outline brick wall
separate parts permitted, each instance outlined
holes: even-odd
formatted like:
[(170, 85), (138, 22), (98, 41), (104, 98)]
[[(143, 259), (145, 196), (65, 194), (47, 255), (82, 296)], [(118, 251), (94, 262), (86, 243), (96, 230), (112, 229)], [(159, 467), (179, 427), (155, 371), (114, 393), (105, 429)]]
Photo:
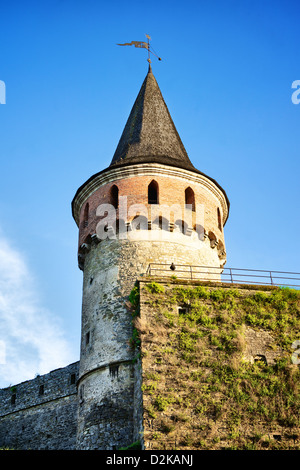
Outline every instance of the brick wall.
[[(154, 180), (158, 183), (159, 204), (170, 207), (174, 204), (179, 204), (183, 210), (185, 203), (185, 189), (190, 188), (194, 191), (196, 211), (193, 215), (192, 225), (194, 230), (198, 215), (198, 220), (203, 220), (204, 230), (210, 237), (218, 241), (221, 248), (225, 250), (223, 227), (228, 217), (228, 209), (226, 201), (221, 191), (212, 182), (205, 178), (196, 176), (187, 171), (171, 171), (165, 167), (157, 169), (155, 165), (146, 171), (141, 167), (135, 171), (125, 173), (120, 170), (110, 178), (107, 176), (94, 185), (90, 191), (86, 191), (86, 196), (77, 196), (81, 201), (80, 214), (78, 222), (79, 228), (79, 246), (87, 240), (89, 235), (95, 234), (97, 224), (100, 219), (96, 214), (97, 207), (103, 204), (112, 203), (111, 188), (116, 185), (119, 191), (119, 197), (126, 196), (128, 209), (132, 204), (143, 204), (148, 210), (148, 220), (151, 220), (151, 207), (148, 203), (148, 185)], [(170, 222), (175, 222), (172, 213)], [(133, 217), (128, 216), (126, 222), (130, 221)], [(204, 209), (204, 218), (200, 213)], [(88, 219), (87, 216), (87, 203), (88, 205)], [(119, 211), (116, 216), (119, 217)]]
[[(147, 207), (149, 220), (151, 220), (150, 206), (148, 203), (148, 186), (153, 179), (158, 183), (159, 189), (159, 204), (166, 205), (170, 207), (174, 204), (180, 204), (183, 209), (185, 202), (185, 189), (191, 187), (195, 194), (195, 199), (196, 207), (201, 204), (204, 205), (204, 226), (207, 232), (212, 231), (224, 244), (223, 226), (223, 222), (220, 230), (218, 222), (218, 208), (223, 220), (222, 208), (217, 199), (212, 196), (208, 190), (199, 184), (193, 184), (189, 185), (188, 182), (163, 176), (156, 177), (146, 176), (139, 176), (116, 181), (116, 184), (119, 190), (119, 196), (126, 196), (128, 209), (132, 204), (142, 204)], [(86, 204), (82, 207), (80, 218), (80, 227), (79, 244), (81, 245), (89, 234), (95, 233), (96, 226), (100, 219), (96, 214), (97, 207), (102, 204), (111, 203), (111, 199), (110, 192), (115, 183), (109, 183), (102, 186), (88, 199), (89, 211), (88, 225), (84, 226), (86, 220), (84, 215)], [(195, 223), (195, 213), (193, 222)]]

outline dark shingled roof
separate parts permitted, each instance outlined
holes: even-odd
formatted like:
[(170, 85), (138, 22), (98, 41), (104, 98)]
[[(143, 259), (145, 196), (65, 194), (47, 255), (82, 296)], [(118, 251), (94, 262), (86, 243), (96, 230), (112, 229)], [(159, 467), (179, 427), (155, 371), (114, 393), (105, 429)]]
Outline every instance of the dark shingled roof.
[(151, 65), (149, 65), (149, 70), (134, 104), (117, 147), (110, 166), (114, 167), (125, 164), (148, 163), (160, 163), (195, 171), (173, 122), (158, 85), (152, 72)]

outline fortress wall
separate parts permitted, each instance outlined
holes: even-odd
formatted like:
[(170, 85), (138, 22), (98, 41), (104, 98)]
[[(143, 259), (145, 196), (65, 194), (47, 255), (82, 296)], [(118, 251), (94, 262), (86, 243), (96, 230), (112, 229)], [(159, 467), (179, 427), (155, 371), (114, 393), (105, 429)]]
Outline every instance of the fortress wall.
[(0, 447), (6, 447), (16, 449), (74, 449), (76, 444), (77, 416), (77, 393), (76, 384), (78, 377), (79, 361), (44, 375), (38, 376), (34, 379), (0, 390)]
[(144, 445), (146, 450), (299, 450), (300, 441), (299, 412), (299, 365), (292, 360), (293, 349), (290, 344), (299, 337), (300, 325), (299, 317), (300, 301), (299, 291), (271, 286), (208, 283), (157, 278), (139, 278), (140, 310), (135, 325), (140, 334), (143, 378), (143, 407)]

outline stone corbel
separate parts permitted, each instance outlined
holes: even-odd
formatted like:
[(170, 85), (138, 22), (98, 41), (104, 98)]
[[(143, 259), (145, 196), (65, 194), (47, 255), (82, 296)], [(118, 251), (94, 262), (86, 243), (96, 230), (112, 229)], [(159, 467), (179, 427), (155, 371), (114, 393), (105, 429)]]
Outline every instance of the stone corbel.
[(91, 247), (90, 244), (84, 243), (80, 246), (79, 250), (80, 254), (84, 254), (83, 255), (87, 254), (90, 250)]
[(218, 246), (218, 240), (216, 239), (211, 239), (210, 241), (210, 245), (212, 249), (213, 249)]
[(91, 239), (92, 243), (98, 244), (100, 243), (100, 239), (98, 238), (97, 233), (93, 233), (95, 234), (91, 235)]

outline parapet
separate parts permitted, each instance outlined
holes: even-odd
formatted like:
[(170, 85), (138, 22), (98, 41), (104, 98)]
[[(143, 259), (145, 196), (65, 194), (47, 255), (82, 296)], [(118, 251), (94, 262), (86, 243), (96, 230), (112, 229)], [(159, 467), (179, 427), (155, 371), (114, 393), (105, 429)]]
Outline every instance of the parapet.
[(77, 386), (79, 362), (75, 362), (63, 368), (56, 369), (44, 375), (38, 375), (33, 379), (0, 390), (0, 448), (23, 449), (75, 449), (76, 443), (77, 417)]

